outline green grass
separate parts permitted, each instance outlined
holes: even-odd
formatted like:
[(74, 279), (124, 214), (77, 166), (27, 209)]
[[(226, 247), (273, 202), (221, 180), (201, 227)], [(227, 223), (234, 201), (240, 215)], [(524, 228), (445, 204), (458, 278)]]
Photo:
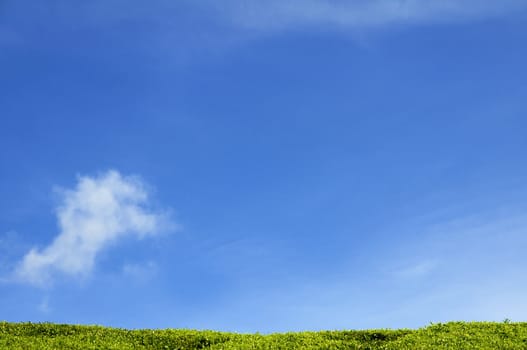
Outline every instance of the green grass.
[(47, 323), (16, 323), (0, 322), (0, 349), (46, 350), (53, 349), (113, 349), (117, 350), (132, 349), (188, 350), (193, 349), (235, 350), (256, 349), (471, 349), (527, 349), (527, 323), (511, 323), (506, 321), (502, 323), (482, 322), (456, 322), (433, 324), (427, 327), (416, 330), (403, 329), (399, 330), (364, 330), (279, 333), (266, 335), (256, 334), (243, 334), (209, 331), (179, 330), (130, 330), (93, 326), (63, 325)]

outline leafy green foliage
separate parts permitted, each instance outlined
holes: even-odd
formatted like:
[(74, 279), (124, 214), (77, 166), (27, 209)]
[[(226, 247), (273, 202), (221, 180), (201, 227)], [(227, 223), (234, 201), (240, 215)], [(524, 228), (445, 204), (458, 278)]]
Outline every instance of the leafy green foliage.
[(271, 334), (267, 335), (255, 334), (243, 334), (208, 331), (178, 330), (130, 330), (91, 326), (65, 325), (46, 323), (16, 323), (0, 322), (0, 349), (27, 350), (60, 350), (87, 349), (139, 350), (143, 349), (180, 350), (208, 349), (213, 350), (236, 350), (325, 349), (329, 350), (346, 349), (382, 349), (386, 350), (419, 349), (527, 349), (527, 323), (514, 323), (508, 321), (503, 323), (477, 322), (468, 323), (462, 322), (440, 323), (416, 330), (403, 329), (399, 330), (331, 331)]

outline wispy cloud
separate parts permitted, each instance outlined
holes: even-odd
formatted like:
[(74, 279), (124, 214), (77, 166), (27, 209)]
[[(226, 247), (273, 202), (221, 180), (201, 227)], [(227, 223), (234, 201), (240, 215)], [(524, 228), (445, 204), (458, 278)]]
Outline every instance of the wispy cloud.
[[(135, 0), (57, 1), (52, 8), (27, 0), (6, 0), (9, 5), (0, 16), (5, 22), (0, 28), (0, 46), (8, 45), (37, 47), (56, 39), (61, 43), (67, 41), (72, 30), (89, 33), (98, 32), (113, 39), (118, 47), (139, 52), (147, 52), (149, 56), (170, 59), (171, 64), (188, 62), (194, 54), (201, 54), (203, 50), (221, 53), (225, 49), (268, 35), (275, 35), (291, 30), (302, 30), (308, 28), (322, 30), (336, 30), (353, 36), (358, 33), (360, 37), (371, 29), (379, 30), (388, 28), (392, 25), (411, 25), (425, 23), (461, 22), (506, 16), (527, 10), (527, 2), (523, 0), (333, 0), (226, 0), (222, 1), (202, 0), (159, 1), (147, 3)], [(45, 25), (54, 35), (46, 37), (44, 42), (39, 29)], [(130, 27), (141, 28), (141, 35), (131, 37), (127, 34)], [(90, 54), (99, 54), (91, 49)]]
[(137, 263), (128, 263), (122, 266), (122, 272), (124, 276), (129, 278), (138, 283), (142, 283), (146, 282), (152, 278), (157, 272), (158, 268), (157, 264), (153, 261), (149, 261), (141, 264)]
[(333, 1), (319, 0), (292, 0), (288, 1), (274, 0), (228, 0), (217, 4), (217, 9), (221, 12), (235, 24), (249, 28), (264, 30), (274, 30), (309, 25), (327, 25), (347, 28), (354, 27), (375, 27), (398, 23), (410, 23), (464, 20), (468, 20), (501, 16), (514, 11), (527, 8), (527, 2), (518, 0), (504, 0), (500, 1), (484, 0), (357, 0), (353, 1), (337, 0)]
[(56, 273), (72, 276), (84, 276), (93, 269), (97, 255), (106, 247), (127, 236), (135, 236), (141, 238), (158, 233), (167, 226), (168, 220), (166, 215), (148, 209), (149, 200), (147, 188), (137, 177), (126, 177), (115, 171), (109, 171), (95, 177), (83, 176), (79, 177), (76, 188), (69, 190), (65, 189), (59, 191), (62, 197), (62, 202), (56, 210), (60, 231), (51, 244), (42, 249), (33, 248), (24, 257), (15, 269), (15, 278), (19, 281), (41, 286), (49, 284)]
[(38, 306), (38, 310), (42, 313), (47, 314), (51, 312), (52, 310), (49, 303), (49, 299), (48, 297), (44, 297), (41, 302)]
[(425, 277), (431, 273), (438, 267), (438, 262), (433, 260), (424, 260), (414, 264), (408, 265), (394, 271), (393, 273), (394, 277), (402, 279), (409, 279)]
[[(433, 322), (460, 320), (500, 321), (506, 318), (520, 321), (527, 310), (524, 296), (527, 292), (527, 283), (524, 278), (527, 261), (524, 251), (527, 244), (527, 221), (524, 204), (514, 202), (505, 207), (495, 206), (489, 209), (476, 208), (451, 211), (410, 222), (404, 227), (391, 226), (385, 236), (395, 235), (394, 241), (376, 243), (379, 251), (371, 253), (371, 257), (361, 261), (352, 259), (322, 276), (311, 276), (307, 279), (300, 278), (292, 282), (255, 286), (243, 280), (245, 290), (232, 292), (224, 303), (208, 309), (205, 316), (209, 325), (245, 332), (296, 330), (421, 327)], [(204, 327), (196, 322), (195, 327)]]
[(6, 277), (14, 267), (14, 263), (23, 252), (27, 250), (27, 246), (23, 243), (21, 238), (19, 234), (15, 231), (8, 231), (0, 236), (0, 283), (6, 283), (10, 282), (10, 278)]
[(0, 45), (4, 46), (15, 44), (20, 44), (22, 40), (21, 40), (20, 36), (13, 32), (9, 30), (3, 29), (5, 28), (0, 28)]

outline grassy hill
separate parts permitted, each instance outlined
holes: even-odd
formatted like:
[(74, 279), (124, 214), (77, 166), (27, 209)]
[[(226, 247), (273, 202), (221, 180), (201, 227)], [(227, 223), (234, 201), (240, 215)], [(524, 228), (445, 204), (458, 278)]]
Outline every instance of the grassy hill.
[(175, 330), (131, 330), (92, 326), (64, 325), (45, 323), (16, 323), (0, 322), (0, 349), (46, 350), (53, 349), (113, 349), (117, 350), (132, 349), (188, 350), (193, 349), (235, 350), (254, 349), (470, 349), (527, 349), (527, 323), (455, 322), (431, 325), (417, 330), (404, 329), (400, 330), (322, 331), (318, 332), (280, 333), (266, 335), (256, 334), (241, 334), (211, 331)]

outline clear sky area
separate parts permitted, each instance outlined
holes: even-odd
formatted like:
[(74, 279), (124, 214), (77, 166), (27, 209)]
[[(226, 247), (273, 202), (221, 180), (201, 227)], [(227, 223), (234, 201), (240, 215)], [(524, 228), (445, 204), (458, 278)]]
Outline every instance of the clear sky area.
[(92, 324), (131, 328), (185, 328), (243, 332), (276, 332), (329, 329), (412, 328), (453, 320), (524, 321), (527, 314), (527, 44), (527, 1), (521, 0), (326, 0), (183, 0), (179, 1), (69, 0), (2, 0), (0, 8), (0, 320)]

